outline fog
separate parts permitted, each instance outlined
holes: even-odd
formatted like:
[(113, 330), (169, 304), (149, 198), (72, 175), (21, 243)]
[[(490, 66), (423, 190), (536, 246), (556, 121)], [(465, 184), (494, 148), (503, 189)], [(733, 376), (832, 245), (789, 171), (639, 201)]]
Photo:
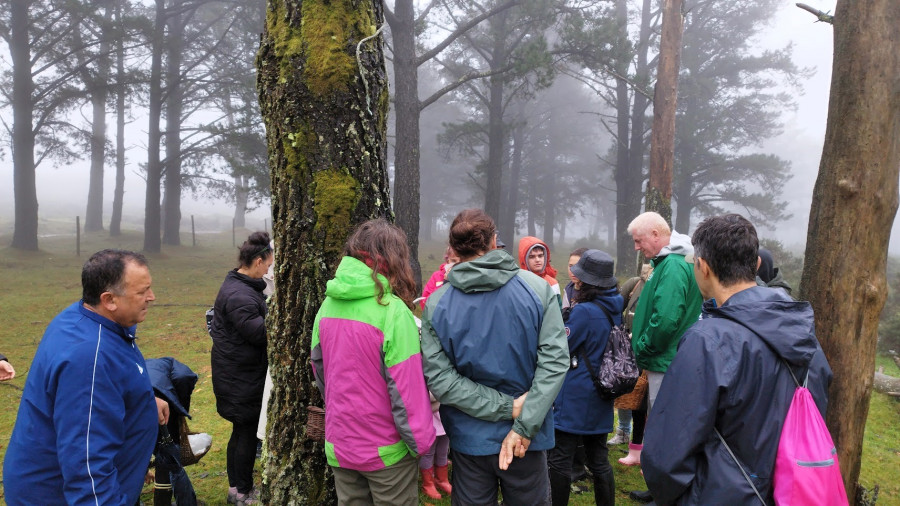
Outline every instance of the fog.
[[(774, 154), (791, 162), (792, 177), (785, 187), (782, 198), (788, 202), (787, 211), (792, 217), (773, 226), (760, 226), (760, 236), (779, 240), (789, 249), (798, 253), (803, 252), (813, 187), (817, 174), (826, 124), (832, 56), (832, 25), (816, 22), (812, 15), (786, 3), (760, 38), (766, 47), (779, 48), (791, 42), (794, 48), (793, 59), (800, 67), (813, 67), (817, 70), (810, 78), (802, 80), (803, 95), (796, 97), (797, 109), (784, 111), (782, 118), (784, 124), (783, 133), (765, 142), (758, 151)], [(47, 221), (74, 221), (75, 216), (84, 216), (88, 190), (88, 160), (57, 166), (49, 159), (37, 168), (37, 191), (41, 224)], [(146, 148), (139, 142), (146, 137), (146, 118), (137, 110), (131, 110), (136, 116), (128, 126), (129, 145), (127, 156), (123, 229), (140, 229), (143, 225), (145, 186), (138, 166), (146, 162)], [(183, 231), (189, 231), (190, 215), (196, 215), (199, 232), (229, 229), (234, 211), (234, 203), (185, 192), (182, 201)], [(13, 225), (13, 176), (11, 152), (6, 141), (0, 164), (0, 218), (0, 243), (5, 247), (9, 243)], [(113, 164), (107, 163), (104, 184), (104, 227), (108, 223), (111, 212), (115, 170)], [(247, 213), (247, 227), (262, 229), (266, 220), (270, 221), (268, 205)], [(568, 223), (567, 242), (590, 229), (590, 224), (582, 220)], [(813, 7), (826, 11), (833, 10), (834, 2), (811, 2)], [(7, 125), (11, 125), (11, 111), (6, 107), (0, 113)], [(2, 64), (9, 65), (8, 51), (4, 45)], [(897, 255), (900, 245), (892, 241), (890, 251)], [(109, 124), (109, 136), (113, 135), (113, 125)], [(692, 227), (699, 220), (693, 218)], [(89, 113), (76, 113), (89, 117)]]

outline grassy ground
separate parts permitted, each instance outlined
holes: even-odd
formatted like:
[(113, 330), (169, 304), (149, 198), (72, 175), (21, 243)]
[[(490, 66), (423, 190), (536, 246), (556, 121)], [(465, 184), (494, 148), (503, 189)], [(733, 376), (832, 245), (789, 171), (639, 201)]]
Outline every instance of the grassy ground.
[[(192, 400), (191, 430), (210, 433), (213, 437), (212, 451), (198, 463), (187, 468), (199, 498), (211, 505), (224, 504), (227, 485), (225, 474), (225, 447), (230, 431), (229, 425), (216, 414), (211, 385), (209, 358), (210, 341), (205, 328), (204, 311), (211, 305), (227, 270), (233, 267), (237, 255), (229, 233), (198, 235), (198, 245), (192, 248), (190, 235), (183, 238), (186, 246), (164, 248), (164, 253), (149, 257), (157, 301), (146, 320), (139, 328), (139, 345), (146, 357), (174, 356), (197, 372), (199, 379)], [(91, 252), (108, 247), (140, 249), (143, 237), (131, 231), (120, 238), (110, 239), (106, 233), (88, 234), (82, 237), (81, 257), (75, 255), (74, 237), (59, 236), (42, 238), (40, 253), (24, 253), (4, 247), (0, 248), (0, 327), (0, 351), (9, 357), (17, 372), (15, 380), (0, 384), (0, 401), (6, 409), (0, 410), (0, 459), (5, 453), (5, 447), (14, 423), (18, 404), (34, 351), (48, 322), (65, 307), (80, 298), (80, 266)], [(879, 504), (900, 504), (900, 422), (900, 404), (880, 394), (873, 394), (864, 447), (861, 481), (867, 487), (880, 486)], [(623, 445), (612, 450), (609, 456), (616, 474), (617, 504), (637, 504), (627, 498), (628, 491), (645, 488), (638, 469), (621, 466), (616, 460), (626, 453)], [(442, 262), (442, 245), (431, 243), (422, 247), (423, 277), (427, 277)], [(589, 492), (572, 496), (571, 504), (593, 505), (593, 495)], [(565, 285), (565, 256), (555, 255), (553, 263), (560, 271), (560, 283)], [(892, 361), (879, 359), (887, 374), (900, 375)], [(148, 504), (152, 499), (148, 486), (142, 499)], [(448, 505), (450, 500), (426, 501), (422, 501)], [(0, 244), (8, 244), (10, 237), (0, 237)], [(246, 235), (238, 233), (238, 241)]]

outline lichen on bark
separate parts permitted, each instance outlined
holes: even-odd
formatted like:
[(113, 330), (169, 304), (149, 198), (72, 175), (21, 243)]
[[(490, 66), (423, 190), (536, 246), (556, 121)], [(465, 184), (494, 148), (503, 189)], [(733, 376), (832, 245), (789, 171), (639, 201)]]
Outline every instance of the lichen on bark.
[(316, 218), (315, 225), (316, 232), (324, 235), (324, 242), (327, 253), (340, 254), (345, 239), (353, 228), (352, 217), (359, 198), (359, 182), (345, 170), (335, 169), (330, 169), (316, 172), (314, 176), (314, 206)]

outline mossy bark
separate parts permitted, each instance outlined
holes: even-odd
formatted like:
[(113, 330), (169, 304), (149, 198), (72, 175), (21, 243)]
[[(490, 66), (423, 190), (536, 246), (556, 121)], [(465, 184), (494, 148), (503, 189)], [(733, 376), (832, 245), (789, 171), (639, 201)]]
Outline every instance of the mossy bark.
[(274, 385), (268, 409), (263, 495), (265, 504), (334, 504), (336, 499), (322, 444), (306, 438), (307, 405), (323, 405), (309, 366), (312, 323), (325, 291), (325, 283), (334, 273), (344, 242), (356, 224), (374, 217), (392, 218), (385, 165), (386, 145), (387, 84), (381, 35), (364, 41), (357, 55), (357, 45), (366, 37), (374, 36), (383, 19), (381, 0), (269, 0), (266, 25), (258, 58), (258, 86), (261, 108), (266, 126), (272, 184), (273, 231), (276, 244), (276, 292), (268, 310), (269, 361)]
[(895, 28), (900, 21), (900, 4), (894, 0), (838, 0), (834, 18), (834, 58), (825, 141), (810, 214), (800, 298), (809, 300), (815, 312), (815, 331), (835, 376), (830, 386), (826, 423), (835, 441), (845, 485), (851, 504), (856, 502), (863, 438), (873, 383), (878, 321), (887, 296), (886, 265), (890, 232), (898, 206), (898, 181), (900, 174), (900, 41)]

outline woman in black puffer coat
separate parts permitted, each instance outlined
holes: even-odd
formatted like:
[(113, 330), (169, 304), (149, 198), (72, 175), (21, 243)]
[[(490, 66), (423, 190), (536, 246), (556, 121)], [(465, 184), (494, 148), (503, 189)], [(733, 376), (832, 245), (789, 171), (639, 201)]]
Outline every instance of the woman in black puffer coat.
[(269, 236), (266, 232), (254, 232), (240, 248), (239, 257), (240, 266), (227, 274), (215, 301), (211, 332), (213, 343), (211, 355), (212, 380), (218, 413), (233, 424), (232, 433), (227, 447), (228, 503), (242, 505), (256, 503), (256, 495), (253, 491), (253, 470), (257, 444), (256, 431), (261, 405), (267, 367), (267, 343), (265, 325), (266, 305), (263, 293), (267, 283), (262, 279), (274, 259)]

